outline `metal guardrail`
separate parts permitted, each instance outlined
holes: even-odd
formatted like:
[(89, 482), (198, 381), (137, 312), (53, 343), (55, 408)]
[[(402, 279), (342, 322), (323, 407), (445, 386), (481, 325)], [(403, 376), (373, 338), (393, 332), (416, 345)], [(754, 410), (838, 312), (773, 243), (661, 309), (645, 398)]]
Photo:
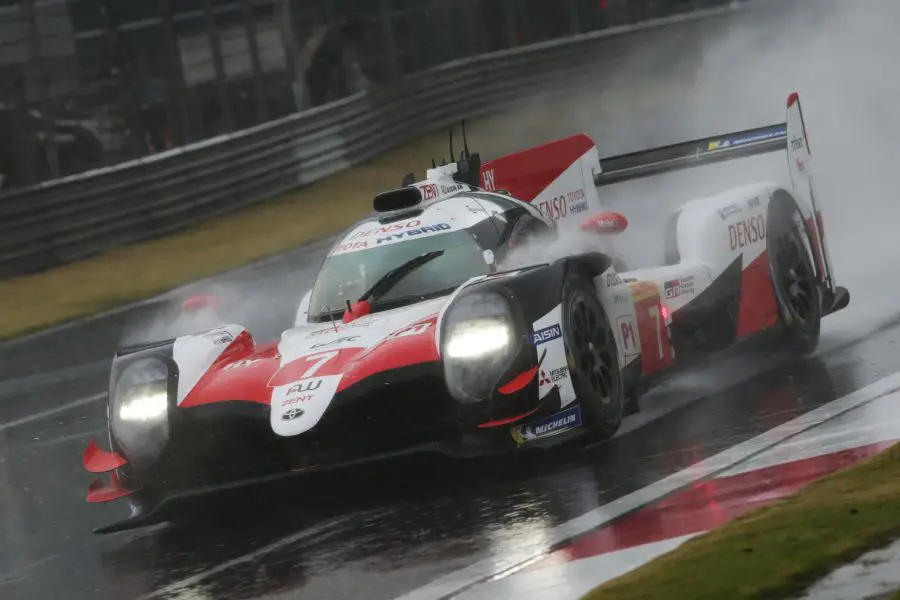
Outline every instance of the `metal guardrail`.
[(173, 232), (214, 216), (279, 195), (365, 161), (412, 138), (462, 119), (482, 116), (505, 107), (536, 90), (564, 89), (602, 61), (609, 62), (623, 57), (623, 34), (661, 26), (677, 21), (726, 13), (730, 8), (720, 7), (490, 54), (446, 64), (409, 77), (380, 90), (358, 94), (335, 103), (232, 134), (162, 153), (148, 158), (0, 194), (0, 278), (27, 273), (83, 258), (121, 244), (136, 242)]

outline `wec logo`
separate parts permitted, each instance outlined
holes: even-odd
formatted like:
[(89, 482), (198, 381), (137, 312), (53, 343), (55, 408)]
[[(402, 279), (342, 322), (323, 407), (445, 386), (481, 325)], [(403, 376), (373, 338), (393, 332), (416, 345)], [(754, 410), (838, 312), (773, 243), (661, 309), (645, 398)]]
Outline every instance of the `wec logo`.
[(316, 349), (332, 345), (346, 343), (351, 343), (355, 341), (362, 336), (345, 336), (333, 340), (322, 342), (317, 343), (310, 346), (311, 349)]

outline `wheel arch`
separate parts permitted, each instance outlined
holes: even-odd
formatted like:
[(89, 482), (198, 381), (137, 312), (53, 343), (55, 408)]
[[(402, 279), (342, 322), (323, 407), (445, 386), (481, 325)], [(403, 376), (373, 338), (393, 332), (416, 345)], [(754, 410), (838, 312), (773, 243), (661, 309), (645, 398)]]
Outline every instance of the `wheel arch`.
[[(766, 241), (769, 260), (769, 275), (773, 294), (777, 302), (781, 320), (787, 328), (792, 345), (805, 354), (812, 351), (818, 343), (821, 319), (823, 312), (823, 273), (819, 257), (812, 221), (804, 212), (800, 202), (788, 191), (782, 188), (778, 188), (773, 191), (767, 208)], [(787, 226), (792, 227), (799, 236), (802, 232), (802, 245), (813, 277), (809, 281), (810, 293), (813, 297), (815, 325), (810, 328), (794, 333), (795, 319), (788, 312), (784, 291), (779, 292), (779, 284), (776, 278), (775, 253), (778, 248), (771, 247), (772, 234)], [(799, 223), (794, 219), (799, 217)]]
[(563, 267), (562, 271), (563, 275), (572, 272), (582, 273), (587, 276), (592, 280), (599, 277), (613, 266), (613, 258), (606, 253), (598, 252), (592, 252), (564, 257), (559, 260)]
[(813, 217), (791, 191), (780, 187), (772, 191), (767, 212), (767, 230), (772, 222), (773, 214), (777, 214), (776, 211), (783, 211), (796, 210), (802, 216), (804, 233), (806, 237), (808, 251), (812, 260), (818, 281), (823, 283), (826, 278), (818, 247), (818, 239), (813, 229)]

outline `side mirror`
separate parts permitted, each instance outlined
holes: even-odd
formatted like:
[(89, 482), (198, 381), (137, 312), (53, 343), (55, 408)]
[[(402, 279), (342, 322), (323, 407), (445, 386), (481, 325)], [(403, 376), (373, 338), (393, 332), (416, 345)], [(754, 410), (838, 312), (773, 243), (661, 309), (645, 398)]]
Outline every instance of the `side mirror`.
[(589, 216), (581, 222), (580, 227), (581, 231), (603, 234), (608, 234), (619, 233), (625, 230), (628, 226), (628, 222), (625, 216), (619, 213), (613, 212), (604, 212)]
[(299, 326), (308, 323), (308, 314), (312, 290), (308, 290), (303, 296), (298, 307), (295, 317), (295, 326)]
[(182, 314), (196, 314), (206, 310), (212, 310), (214, 314), (218, 312), (221, 306), (221, 300), (216, 295), (210, 294), (199, 294), (190, 296), (183, 301), (181, 306), (182, 310)]

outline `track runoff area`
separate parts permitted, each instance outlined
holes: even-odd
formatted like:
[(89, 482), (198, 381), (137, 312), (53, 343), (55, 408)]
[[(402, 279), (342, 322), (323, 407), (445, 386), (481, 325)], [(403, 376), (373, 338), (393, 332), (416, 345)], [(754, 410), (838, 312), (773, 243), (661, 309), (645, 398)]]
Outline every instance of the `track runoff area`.
[(677, 548), (681, 544), (754, 509), (791, 495), (813, 481), (876, 455), (900, 441), (900, 373), (896, 373), (820, 407), (650, 485), (557, 526), (545, 539), (546, 549), (513, 564), (504, 565), (495, 558), (473, 564), (404, 595), (396, 600), (437, 600), (441, 599), (488, 600), (503, 598), (576, 600), (597, 586), (633, 570)]

